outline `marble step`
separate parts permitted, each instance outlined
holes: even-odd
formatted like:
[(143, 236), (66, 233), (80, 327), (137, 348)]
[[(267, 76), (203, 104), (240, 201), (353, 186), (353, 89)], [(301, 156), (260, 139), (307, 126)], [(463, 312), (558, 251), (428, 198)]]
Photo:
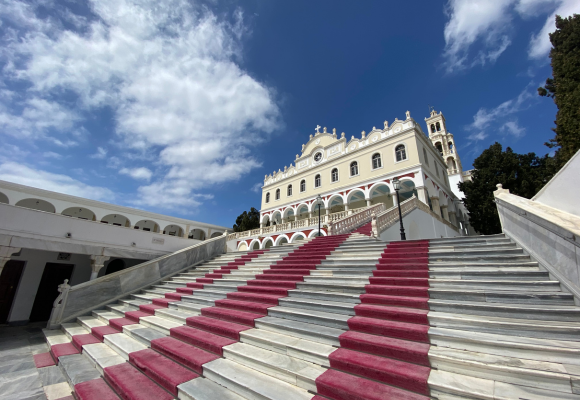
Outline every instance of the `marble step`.
[[(175, 309), (185, 313), (190, 313), (193, 315), (200, 315), (201, 313), (201, 309), (209, 306), (211, 305), (204, 305), (193, 303), (182, 301), (180, 302), (170, 303), (168, 309)], [(214, 304), (213, 302), (211, 306), (215, 305)]]
[(104, 343), (97, 343), (93, 344), (83, 345), (83, 353), (92, 363), (94, 367), (98, 370), (101, 375), (103, 375), (103, 369), (107, 367), (124, 363), (127, 360), (121, 356), (114, 350), (108, 345)]
[(127, 361), (129, 360), (129, 353), (146, 349), (147, 347), (138, 341), (130, 337), (124, 333), (120, 333), (116, 334), (112, 334), (104, 336), (104, 343), (117, 353), (120, 356)]
[(63, 356), (59, 358), (59, 364), (58, 366), (69, 384), (72, 387), (77, 384), (98, 378), (101, 376), (99, 372), (91, 361), (89, 361), (88, 357), (83, 354), (72, 354), (74, 355)]
[(73, 322), (71, 323), (65, 323), (61, 325), (61, 331), (70, 339), (68, 340), (72, 340), (72, 336), (76, 335), (91, 334), (90, 329), (88, 329), (77, 322)]
[(218, 384), (225, 387), (241, 396), (249, 399), (272, 400), (309, 400), (314, 396), (306, 390), (285, 382), (233, 361), (221, 358), (204, 364), (204, 376)]
[(349, 284), (339, 284), (339, 285), (327, 283), (311, 282), (297, 282), (296, 287), (301, 290), (316, 291), (322, 292), (323, 291), (344, 293), (355, 294), (361, 294), (365, 293), (365, 283)]
[(485, 302), (478, 302), (451, 300), (437, 300), (429, 299), (429, 306), (431, 311), (439, 312), (485, 316), (494, 317), (516, 318), (521, 319), (534, 320), (538, 323), (552, 323), (561, 322), (576, 323), (580, 328), (580, 307), (574, 306), (566, 306), (543, 304), (542, 305), (530, 304), (495, 303)]
[(572, 384), (570, 375), (564, 366), (560, 364), (502, 356), (488, 354), (463, 350), (459, 350), (447, 348), (443, 349), (433, 345), (429, 351), (429, 359), (432, 367), (437, 369), (485, 379), (514, 384), (530, 386), (550, 391), (572, 394)]
[(522, 249), (517, 247), (513, 248), (497, 248), (493, 248), (479, 249), (472, 249), (450, 250), (442, 248), (437, 248), (429, 249), (429, 257), (450, 256), (466, 256), (470, 257), (477, 256), (495, 256), (516, 256), (525, 255)]
[(476, 332), (453, 329), (437, 328), (429, 328), (430, 344), (443, 348), (451, 348), (501, 356), (505, 356), (530, 360), (534, 360), (562, 364), (580, 366), (580, 342), (535, 338), (480, 332)]
[(89, 331), (94, 327), (104, 326), (108, 324), (97, 317), (90, 315), (92, 316), (83, 316), (77, 317), (77, 323), (78, 323), (83, 327)]
[(564, 292), (546, 292), (497, 290), (489, 289), (480, 290), (450, 288), (452, 289), (443, 288), (430, 288), (428, 291), (430, 300), (452, 300), (482, 302), (518, 304), (557, 305), (570, 306), (574, 306), (574, 295)]
[(559, 321), (547, 321), (519, 318), (513, 318), (484, 315), (463, 314), (434, 311), (430, 311), (428, 315), (429, 325), (432, 327), (488, 333), (510, 336), (519, 336), (531, 338), (542, 338), (546, 339), (580, 341), (580, 324), (571, 322)]
[(472, 256), (466, 255), (453, 255), (447, 256), (435, 255), (429, 254), (429, 264), (440, 265), (451, 262), (460, 262), (468, 265), (476, 263), (495, 263), (499, 262), (506, 263), (515, 263), (528, 262), (530, 261), (530, 257), (526, 255), (477, 255)]
[(201, 312), (190, 310), (177, 308), (173, 308), (159, 309), (155, 310), (155, 316), (159, 317), (185, 325), (186, 323), (186, 319), (194, 316), (201, 315)]
[(290, 308), (325, 312), (345, 315), (354, 316), (355, 312), (354, 308), (357, 304), (315, 299), (288, 298), (280, 298), (278, 301), (280, 307), (288, 307)]
[(255, 320), (255, 327), (262, 330), (307, 340), (326, 345), (340, 347), (339, 336), (346, 331), (344, 330), (311, 323), (292, 320), (281, 318), (266, 316)]
[(177, 386), (178, 390), (178, 399), (183, 400), (245, 400), (245, 398), (218, 384), (206, 378), (199, 377)]
[(487, 288), (499, 290), (522, 291), (530, 291), (534, 292), (549, 291), (551, 292), (560, 291), (560, 282), (547, 280), (543, 281), (532, 281), (528, 280), (524, 281), (514, 280), (505, 280), (497, 279), (493, 280), (473, 279), (429, 279), (429, 286), (432, 288), (455, 288), (476, 289), (480, 288), (484, 289)]
[(323, 366), (330, 367), (328, 356), (337, 349), (335, 347), (322, 343), (278, 333), (263, 329), (252, 329), (240, 332), (240, 340), (241, 342), (265, 349), (274, 352), (289, 356)]
[(170, 329), (175, 327), (182, 326), (183, 324), (170, 319), (164, 318), (156, 315), (154, 316), (144, 317), (140, 318), (139, 324), (145, 327), (151, 328), (156, 330), (165, 335), (170, 335)]
[(190, 303), (197, 306), (197, 305), (205, 307), (211, 307), (215, 305), (215, 300), (217, 300), (216, 298), (212, 298), (200, 296), (182, 296), (181, 298), (181, 302), (188, 304)]
[(341, 329), (345, 330), (349, 329), (347, 322), (351, 317), (351, 316), (341, 314), (326, 312), (315, 310), (310, 310), (299, 308), (284, 307), (280, 306), (276, 306), (268, 309), (268, 316), (287, 319), (294, 321), (302, 322), (320, 325), (337, 329)]
[(315, 382), (316, 378), (326, 371), (326, 369), (313, 363), (258, 347), (245, 343), (238, 343), (240, 342), (223, 347), (224, 358), (228, 359), (283, 381), (306, 390), (316, 391), (316, 386)]
[(518, 399), (527, 400), (580, 400), (580, 395), (569, 394), (536, 388), (526, 385), (518, 385), (487, 379), (477, 378), (461, 374), (438, 370), (432, 370), (429, 377), (428, 382), (431, 392), (432, 397), (442, 400), (462, 400), (466, 399), (489, 400), (493, 399), (504, 400)]
[(361, 303), (360, 296), (359, 294), (354, 294), (335, 292), (316, 291), (304, 290), (297, 289), (295, 290), (288, 290), (288, 298), (294, 298), (307, 299), (320, 300), (343, 303), (351, 303), (353, 306)]

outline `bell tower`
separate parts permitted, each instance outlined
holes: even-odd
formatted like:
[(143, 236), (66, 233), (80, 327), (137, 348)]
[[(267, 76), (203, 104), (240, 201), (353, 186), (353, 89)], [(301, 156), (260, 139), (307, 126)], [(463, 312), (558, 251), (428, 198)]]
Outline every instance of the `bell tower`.
[(457, 186), (458, 182), (463, 182), (463, 171), (460, 159), (456, 149), (453, 135), (447, 129), (445, 117), (441, 112), (437, 113), (434, 109), (431, 109), (430, 116), (425, 119), (429, 134), (429, 138), (433, 144), (445, 161), (449, 177), (449, 182), (454, 192), (459, 198), (463, 198), (464, 194), (460, 192)]

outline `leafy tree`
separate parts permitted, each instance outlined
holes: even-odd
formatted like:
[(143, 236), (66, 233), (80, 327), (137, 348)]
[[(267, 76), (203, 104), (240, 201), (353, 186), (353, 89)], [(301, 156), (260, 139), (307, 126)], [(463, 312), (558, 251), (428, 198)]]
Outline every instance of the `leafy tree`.
[(459, 188), (465, 195), (464, 203), (469, 213), (471, 226), (481, 234), (493, 234), (501, 232), (501, 226), (493, 194), (498, 183), (502, 184), (505, 189), (510, 189), (510, 193), (527, 198), (531, 198), (544, 186), (554, 173), (553, 159), (546, 155), (540, 158), (534, 153), (520, 154), (514, 153), (512, 149), (508, 147), (503, 151), (502, 145), (496, 142), (483, 152), (473, 163), (475, 169), (472, 176), (472, 181), (460, 183)]
[(259, 228), (260, 224), (260, 213), (253, 206), (249, 212), (244, 211), (242, 214), (237, 217), (236, 222), (233, 226), (234, 232), (241, 232), (254, 229)]
[(556, 15), (556, 31), (550, 34), (550, 40), (553, 47), (550, 54), (553, 78), (548, 78), (544, 87), (537, 88), (539, 95), (553, 98), (558, 110), (555, 123), (557, 127), (552, 129), (556, 134), (546, 145), (551, 148), (557, 147), (555, 155), (557, 168), (562, 167), (580, 148), (580, 15), (575, 14), (571, 17), (565, 18)]

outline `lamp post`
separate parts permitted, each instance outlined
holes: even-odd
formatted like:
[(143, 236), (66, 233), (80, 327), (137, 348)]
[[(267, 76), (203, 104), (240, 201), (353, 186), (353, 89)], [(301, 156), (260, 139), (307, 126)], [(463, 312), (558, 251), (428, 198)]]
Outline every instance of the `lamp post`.
[(396, 192), (398, 207), (400, 223), (400, 232), (401, 240), (406, 240), (406, 236), (405, 233), (402, 219), (402, 215), (399, 196), (399, 191), (401, 187), (400, 180), (399, 182), (398, 178), (394, 178), (392, 182), (395, 190)]
[(316, 199), (318, 207), (318, 223), (319, 221), (318, 228), (318, 235), (316, 236), (321, 236), (321, 223), (320, 208), (321, 210), (322, 199), (320, 195), (318, 195)]

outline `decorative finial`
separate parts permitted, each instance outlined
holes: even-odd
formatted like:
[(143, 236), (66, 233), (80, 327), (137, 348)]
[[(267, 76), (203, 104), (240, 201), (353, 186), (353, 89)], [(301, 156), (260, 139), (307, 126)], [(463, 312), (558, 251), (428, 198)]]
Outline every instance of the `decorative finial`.
[(395, 118), (395, 122), (398, 121), (398, 118)]
[(285, 166), (284, 171), (285, 173), (287, 170), (287, 166)]
[(303, 152), (305, 148), (305, 144), (302, 144), (302, 152)]
[(355, 140), (354, 134), (351, 138), (351, 140)]
[(316, 131), (316, 133), (320, 133), (319, 130), (321, 127), (320, 125), (317, 125), (315, 129)]
[(388, 128), (388, 122), (386, 119), (384, 122), (384, 129), (387, 130)]
[(313, 137), (312, 133), (311, 135), (310, 133), (310, 139), (314, 138)]
[(496, 186), (498, 190), (504, 189), (503, 188), (503, 187), (501, 183), (498, 183)]
[(298, 153), (297, 155), (296, 153), (296, 159), (295, 157), (296, 161), (299, 157)]
[(373, 131), (377, 129), (375, 128), (377, 127), (373, 126)]
[(411, 118), (410, 115), (410, 111), (406, 111), (406, 118), (407, 120)]
[(327, 129), (325, 126), (323, 129), (323, 133), (327, 133)]
[(333, 134), (336, 134), (336, 128), (333, 128)]
[(364, 139), (366, 135), (366, 133), (363, 129), (362, 134), (362, 139)]
[(345, 132), (342, 132), (341, 134), (341, 138), (345, 138)]

